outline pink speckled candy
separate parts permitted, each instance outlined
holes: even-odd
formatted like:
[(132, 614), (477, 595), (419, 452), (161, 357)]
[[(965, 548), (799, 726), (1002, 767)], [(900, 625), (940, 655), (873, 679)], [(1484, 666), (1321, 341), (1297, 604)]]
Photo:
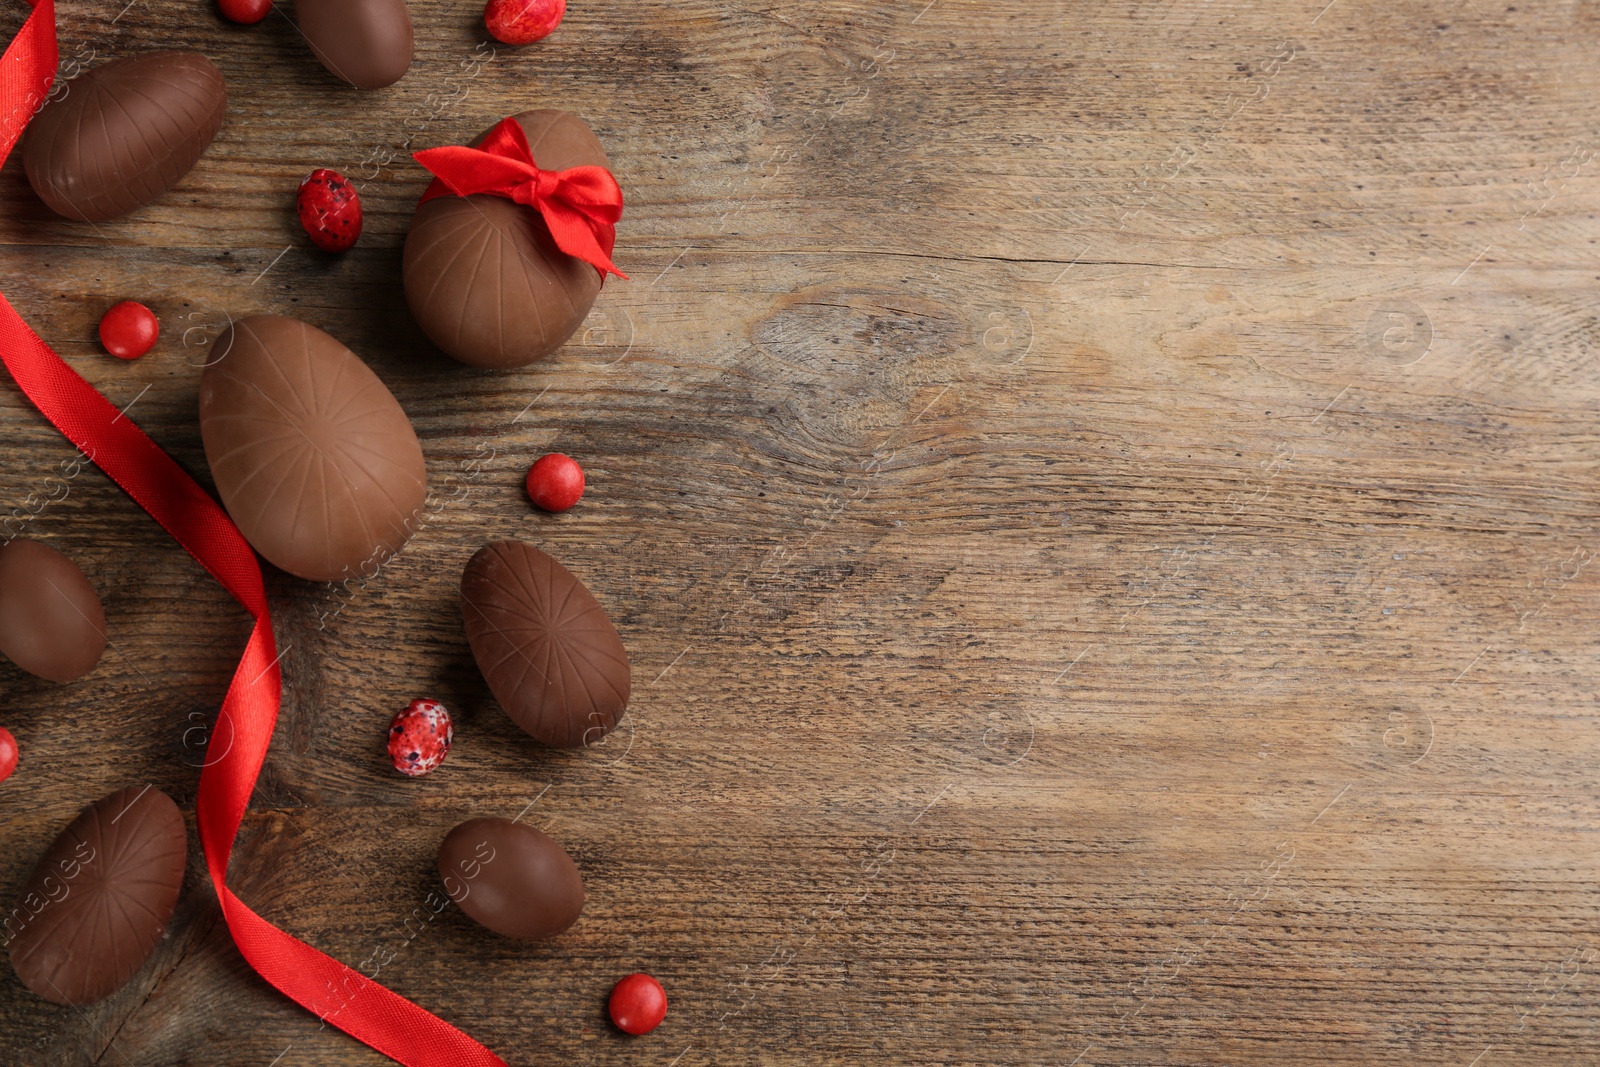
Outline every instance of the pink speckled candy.
[(389, 730), (388, 750), (396, 769), (407, 776), (422, 776), (441, 766), (453, 742), (453, 725), (448, 711), (439, 701), (418, 698), (396, 715)]

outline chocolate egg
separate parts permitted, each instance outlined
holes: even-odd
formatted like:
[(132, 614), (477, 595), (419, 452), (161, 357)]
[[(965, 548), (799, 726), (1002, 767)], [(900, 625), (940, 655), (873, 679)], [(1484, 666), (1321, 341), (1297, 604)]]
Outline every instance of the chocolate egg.
[[(598, 271), (591, 265), (558, 249), (539, 211), (492, 194), (466, 197), (444, 196), (419, 204), (406, 241), (403, 262), (404, 289), (413, 317), (437, 347), (464, 364), (482, 368), (522, 367), (558, 349), (583, 323), (602, 285)], [(560, 170), (578, 166), (609, 166), (599, 140), (582, 120), (562, 110), (535, 110), (514, 116), (525, 132), (534, 161), (543, 170)]]
[(493, 695), (516, 724), (544, 744), (559, 747), (577, 747), (595, 743), (615, 726), (625, 710), (631, 690), (630, 666), (620, 638), (601, 605), (574, 575), (548, 554), (522, 542), (504, 541), (483, 547), (469, 560), (461, 584), (463, 621), (472, 653)]
[(359, 88), (375, 89), (393, 84), (406, 73), (413, 59), (414, 43), (412, 24), (404, 0), (297, 0), (296, 13), (299, 29), (324, 67), (337, 77)]
[(507, 937), (527, 940), (551, 937), (574, 925), (582, 912), (585, 896), (581, 873), (561, 845), (538, 829), (503, 818), (480, 818), (461, 823), (446, 836), (439, 850), (438, 867), (447, 892), (469, 917), (491, 930)]
[(85, 809), (50, 846), (20, 890), (17, 906), (2, 919), (12, 965), (18, 977), (32, 992), (54, 1003), (83, 1006), (105, 998), (129, 981), (147, 960), (162, 937), (178, 898), (186, 866), (187, 842), (184, 818), (171, 799), (152, 787), (117, 791)]
[(70, 682), (88, 673), (97, 665), (106, 645), (104, 613), (100, 599), (84, 574), (71, 559), (43, 543), (20, 538), (0, 547), (0, 651), (21, 669), (54, 682)]
[(207, 58), (195, 52), (162, 51), (111, 61), (67, 83), (65, 95), (48, 104), (29, 124), (22, 156), (29, 183), (47, 206), (59, 214), (78, 221), (102, 221), (129, 213), (159, 197), (183, 180), (222, 127), (227, 102), (223, 76)]
[(321, 330), (290, 317), (258, 316), (236, 321), (214, 341), (200, 384), (200, 427), (207, 458), (221, 500), (247, 540), (267, 561), (292, 574), (312, 580), (333, 580), (368, 574), (406, 543), (415, 529), (426, 495), (426, 472), (420, 444), (403, 410), (379, 378), (347, 348)]

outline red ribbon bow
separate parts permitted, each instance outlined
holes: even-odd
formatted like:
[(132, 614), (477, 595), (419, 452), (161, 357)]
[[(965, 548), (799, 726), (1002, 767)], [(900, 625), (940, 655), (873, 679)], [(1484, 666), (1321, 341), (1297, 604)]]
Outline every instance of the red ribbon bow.
[(623, 211), (623, 193), (610, 171), (598, 166), (581, 166), (559, 171), (542, 170), (535, 163), (521, 124), (509, 116), (491, 130), (479, 147), (447, 146), (419, 151), (412, 157), (435, 176), (420, 202), (451, 194), (461, 197), (477, 194), (497, 195), (540, 211), (559, 249), (594, 266), (603, 278), (608, 273), (627, 279), (609, 258), (615, 243), (615, 226)]
[[(261, 570), (253, 551), (224, 510), (154, 442), (62, 360), (0, 296), (0, 360), (36, 407), (154, 518), (250, 612), (256, 622), (220, 711), (199, 784), (196, 822), (208, 869), (226, 924), (242, 956), (263, 977), (307, 1009), (406, 1067), (506, 1067), (503, 1061), (457, 1028), (264, 920), (225, 884), (230, 855), (269, 745), (279, 709), (281, 676)], [(53, 0), (28, 0), (34, 9), (0, 60), (0, 163), (4, 160), (51, 87), (58, 61)]]

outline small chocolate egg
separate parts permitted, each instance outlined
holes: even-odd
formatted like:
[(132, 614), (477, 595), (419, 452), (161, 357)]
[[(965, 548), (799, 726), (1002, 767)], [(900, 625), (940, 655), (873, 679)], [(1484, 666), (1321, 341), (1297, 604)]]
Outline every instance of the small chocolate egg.
[(405, 0), (296, 0), (296, 15), (299, 28), (319, 61), (331, 74), (359, 88), (374, 89), (392, 85), (406, 73), (413, 59), (414, 41), (412, 25)]
[(227, 101), (223, 76), (207, 58), (195, 52), (161, 51), (114, 60), (68, 82), (63, 95), (46, 106), (29, 124), (22, 155), (29, 183), (47, 206), (59, 214), (78, 221), (101, 221), (124, 215), (160, 197), (180, 182), (203, 154), (222, 127)]
[(184, 817), (170, 798), (152, 787), (134, 787), (114, 793), (85, 809), (50, 846), (20, 889), (17, 905), (1, 919), (16, 976), (34, 993), (53, 1003), (82, 1006), (104, 999), (128, 982), (148, 959), (162, 937), (177, 901), (186, 868), (187, 841)]
[(474, 921), (506, 937), (528, 940), (552, 937), (573, 925), (581, 914), (585, 898), (582, 876), (563, 846), (538, 829), (503, 818), (480, 818), (461, 823), (446, 836), (439, 850), (438, 867), (448, 895)]
[(18, 538), (0, 547), (0, 652), (22, 669), (54, 682), (70, 682), (88, 673), (96, 666), (106, 646), (105, 617), (101, 601), (85, 575), (70, 558), (41, 542)]
[(580, 580), (551, 556), (530, 545), (512, 540), (486, 545), (473, 556), (464, 571), (461, 587), (463, 622), (473, 655), (493, 695), (516, 724), (541, 742), (554, 747), (579, 747), (595, 743), (615, 726), (625, 710), (631, 692), (631, 670), (621, 639), (602, 607)]
[(368, 574), (407, 543), (420, 518), (426, 494), (426, 472), (420, 444), (402, 408), (375, 373), (339, 341), (305, 322), (281, 316), (256, 316), (236, 321), (214, 341), (200, 384), (200, 428), (206, 454), (222, 502), (246, 539), (264, 558), (285, 571), (307, 579), (328, 581)]
[[(403, 271), (405, 294), (414, 319), (433, 342), (448, 355), (469, 366), (498, 369), (522, 367), (555, 351), (577, 330), (587, 316), (602, 286), (595, 267), (558, 249), (541, 214), (536, 209), (493, 194), (465, 197), (443, 196), (419, 204), (404, 246)], [(589, 127), (576, 116), (560, 110), (534, 110), (514, 116), (525, 132), (535, 164), (543, 170), (561, 170), (579, 166), (609, 166), (604, 149)]]

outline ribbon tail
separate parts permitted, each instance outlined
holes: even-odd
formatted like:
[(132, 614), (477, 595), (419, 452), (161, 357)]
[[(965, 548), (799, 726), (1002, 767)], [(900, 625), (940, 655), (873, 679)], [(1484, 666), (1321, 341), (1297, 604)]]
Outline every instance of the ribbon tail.
[(548, 200), (539, 205), (555, 243), (563, 252), (585, 261), (595, 267), (603, 279), (609, 272), (627, 281), (627, 276), (620, 271), (611, 260), (609, 253), (614, 244), (615, 236), (614, 226), (610, 223), (595, 219), (586, 213), (558, 200)]
[(55, 29), (54, 0), (28, 0), (33, 10), (0, 59), (0, 105), (8, 109), (0, 123), (0, 163), (6, 159), (31, 118), (49, 94), (58, 66), (59, 57)]

